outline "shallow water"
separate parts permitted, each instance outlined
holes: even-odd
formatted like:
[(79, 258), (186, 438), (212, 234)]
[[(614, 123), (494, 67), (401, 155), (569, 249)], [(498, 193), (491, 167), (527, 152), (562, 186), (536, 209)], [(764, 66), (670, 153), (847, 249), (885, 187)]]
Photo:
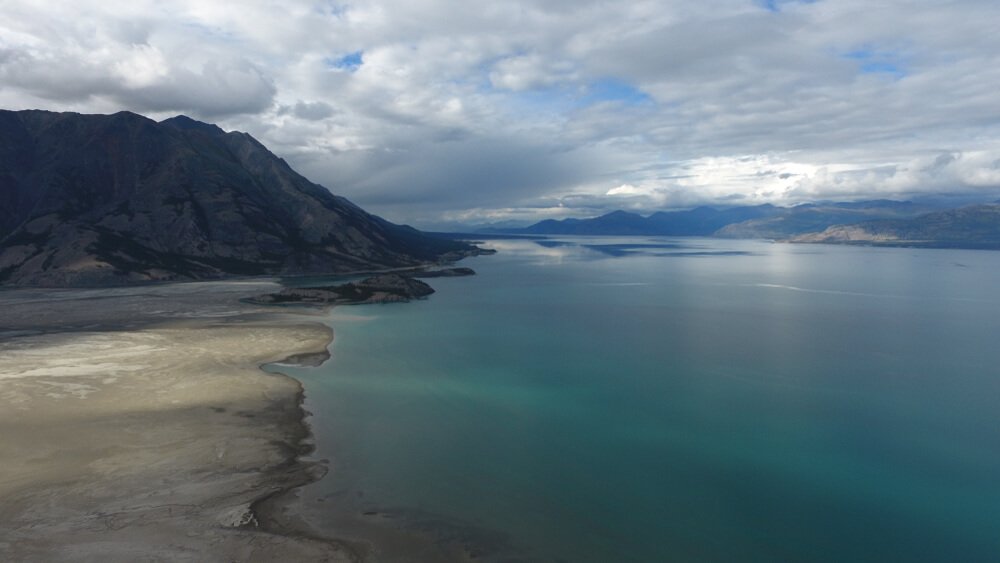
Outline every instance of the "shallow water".
[(554, 238), (547, 241), (490, 241), (499, 253), (462, 262), (478, 271), (477, 277), (428, 280), (438, 291), (428, 300), (404, 305), (341, 307), (331, 313), (333, 359), (320, 368), (291, 371), (304, 382), (319, 458), (329, 458), (330, 474), (302, 494), (314, 521), (331, 525), (346, 514), (383, 519), (442, 543), (467, 544), (485, 560), (592, 561), (988, 561), (1000, 553), (1000, 298), (1000, 252), (790, 245), (703, 239)]

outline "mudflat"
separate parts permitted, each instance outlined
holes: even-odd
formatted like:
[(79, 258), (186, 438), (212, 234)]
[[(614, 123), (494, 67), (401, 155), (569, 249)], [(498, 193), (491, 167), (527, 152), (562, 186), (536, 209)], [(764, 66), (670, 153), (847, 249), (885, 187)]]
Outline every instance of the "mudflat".
[(241, 302), (240, 298), (279, 287), (271, 281), (171, 284), (133, 288), (60, 290), (17, 289), (0, 292), (0, 559), (11, 561), (353, 561), (363, 557), (359, 547), (286, 526), (276, 533), (255, 510), (261, 502), (315, 479), (323, 468), (298, 459), (310, 448), (301, 405), (302, 389), (296, 380), (260, 370), (259, 365), (289, 358), (322, 359), (333, 332), (311, 316), (317, 312), (267, 309)]

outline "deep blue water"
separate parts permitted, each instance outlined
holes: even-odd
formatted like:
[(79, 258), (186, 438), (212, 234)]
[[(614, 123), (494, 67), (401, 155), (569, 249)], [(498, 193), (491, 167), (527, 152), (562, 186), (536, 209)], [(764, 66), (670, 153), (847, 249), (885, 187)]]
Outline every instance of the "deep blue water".
[(478, 542), (483, 560), (579, 561), (998, 561), (1000, 546), (1000, 252), (864, 248), (699, 239), (613, 239), (563, 238), (544, 241), (495, 241), (499, 254), (462, 262), (478, 271), (477, 277), (428, 280), (438, 291), (427, 300), (403, 305), (341, 307), (331, 313), (333, 359), (319, 369), (290, 371), (305, 384), (319, 458), (328, 458), (331, 472), (303, 494), (317, 514), (379, 512), (414, 530), (469, 529), (475, 533), (437, 532), (436, 541)]

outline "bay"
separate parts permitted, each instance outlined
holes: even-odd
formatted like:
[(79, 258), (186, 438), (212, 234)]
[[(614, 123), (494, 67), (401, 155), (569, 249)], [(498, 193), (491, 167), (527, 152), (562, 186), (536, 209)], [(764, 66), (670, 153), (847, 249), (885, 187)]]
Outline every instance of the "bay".
[(332, 359), (320, 368), (284, 370), (304, 382), (317, 457), (328, 460), (329, 474), (302, 492), (306, 517), (334, 535), (349, 522), (370, 522), (427, 537), (433, 545), (462, 546), (484, 561), (989, 561), (1000, 551), (1000, 346), (999, 252), (873, 248), (698, 239), (561, 237), (541, 240), (489, 241), (499, 254), (462, 261), (479, 272), (476, 277), (429, 279), (438, 292), (426, 300), (403, 305), (340, 307), (330, 313)]

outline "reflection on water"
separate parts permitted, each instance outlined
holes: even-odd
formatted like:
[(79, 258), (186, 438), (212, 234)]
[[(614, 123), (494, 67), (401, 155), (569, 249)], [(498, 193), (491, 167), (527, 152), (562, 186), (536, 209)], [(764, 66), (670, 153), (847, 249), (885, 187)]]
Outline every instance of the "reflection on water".
[(490, 240), (498, 255), (467, 260), (478, 276), (431, 281), (437, 291), (429, 300), (403, 305), (354, 307), (333, 312), (333, 359), (320, 369), (294, 371), (304, 381), (320, 458), (329, 458), (330, 475), (302, 492), (308, 515), (322, 526), (376, 538), (373, 528), (417, 535), (437, 546), (468, 546), (483, 560), (596, 561), (905, 561), (989, 560), (999, 551), (1000, 397), (1000, 301), (995, 296), (995, 280), (1000, 278), (1000, 252), (862, 248), (690, 239), (560, 237), (548, 241)]
[(684, 257), (713, 256), (730, 256), (749, 255), (753, 253), (742, 250), (728, 250), (706, 249), (705, 245), (685, 244), (677, 242), (642, 242), (593, 244), (586, 241), (572, 240), (545, 239), (532, 241), (537, 245), (547, 249), (558, 249), (562, 248), (567, 250), (563, 256), (575, 255), (581, 258), (587, 257), (587, 253), (580, 253), (581, 250), (592, 251), (604, 256), (618, 257), (639, 256)]

